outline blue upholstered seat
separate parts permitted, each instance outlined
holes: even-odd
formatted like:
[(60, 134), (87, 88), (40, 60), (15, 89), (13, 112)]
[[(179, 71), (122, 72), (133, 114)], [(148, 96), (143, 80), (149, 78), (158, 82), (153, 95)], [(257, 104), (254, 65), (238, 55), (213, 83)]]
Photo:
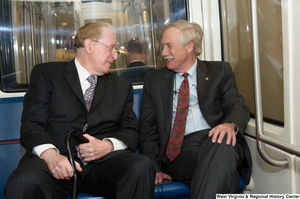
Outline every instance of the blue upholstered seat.
[[(190, 197), (190, 189), (182, 183), (180, 182), (164, 181), (163, 183), (155, 186), (155, 199), (189, 199)], [(90, 194), (80, 193), (79, 192), (77, 199), (105, 199), (102, 197), (97, 197)], [(240, 177), (240, 181), (239, 190), (240, 194), (245, 189), (245, 185), (244, 181), (242, 177)]]
[(190, 198), (190, 189), (182, 183), (180, 182), (164, 181), (163, 183), (155, 186), (155, 199), (162, 199), (177, 198)]
[[(164, 181), (163, 183), (155, 186), (155, 199), (169, 199), (173, 198), (180, 199), (189, 199), (190, 193), (190, 189), (182, 183), (178, 182)], [(78, 193), (77, 199), (104, 199), (103, 197), (99, 197), (84, 193)], [(71, 199), (71, 198), (72, 197), (68, 198)]]
[(97, 196), (93, 196), (93, 195), (85, 193), (78, 193), (77, 198), (78, 199), (105, 199), (105, 198)]

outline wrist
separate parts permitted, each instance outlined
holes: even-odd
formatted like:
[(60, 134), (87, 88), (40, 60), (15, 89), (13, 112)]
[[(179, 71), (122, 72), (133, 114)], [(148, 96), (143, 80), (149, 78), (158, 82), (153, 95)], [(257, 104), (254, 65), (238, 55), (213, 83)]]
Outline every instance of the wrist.
[(104, 143), (105, 141), (107, 145), (107, 147), (109, 151), (110, 152), (114, 151), (114, 146), (112, 141), (108, 139), (104, 139)]
[(40, 158), (44, 160), (48, 157), (50, 157), (54, 155), (58, 154), (57, 150), (53, 148), (49, 148), (51, 149), (48, 149), (44, 151), (40, 154)]

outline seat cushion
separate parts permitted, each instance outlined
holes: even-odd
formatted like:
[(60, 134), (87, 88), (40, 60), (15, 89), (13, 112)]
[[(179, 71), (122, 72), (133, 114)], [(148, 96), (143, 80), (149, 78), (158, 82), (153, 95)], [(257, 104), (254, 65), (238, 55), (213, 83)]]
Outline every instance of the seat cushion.
[[(172, 199), (170, 198), (177, 199), (186, 199), (190, 198), (190, 190), (187, 186), (180, 182), (173, 182), (169, 180), (164, 180), (163, 183), (160, 184), (155, 186), (155, 199)], [(90, 194), (83, 193), (79, 193), (77, 197), (79, 199), (104, 199), (106, 198), (94, 196)], [(241, 176), (240, 179), (239, 193), (242, 193), (245, 188), (245, 184), (243, 179)]]
[[(105, 198), (97, 196), (91, 195), (93, 194), (82, 193), (78, 193), (77, 195), (77, 199), (105, 199)], [(67, 198), (70, 199), (71, 199), (71, 197)]]
[(189, 197), (190, 195), (190, 190), (187, 186), (180, 182), (173, 182), (168, 180), (164, 180), (163, 183), (155, 186), (155, 199), (163, 199), (174, 198), (178, 198)]

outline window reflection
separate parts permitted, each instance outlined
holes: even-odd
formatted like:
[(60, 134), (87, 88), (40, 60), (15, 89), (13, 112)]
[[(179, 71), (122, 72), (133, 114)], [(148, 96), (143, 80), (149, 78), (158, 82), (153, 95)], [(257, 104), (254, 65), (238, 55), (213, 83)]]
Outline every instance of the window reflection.
[[(281, 6), (280, 1), (276, 0), (268, 0), (266, 1), (258, 1), (258, 30), (260, 53), (259, 52), (260, 64), (261, 86), (263, 116), (266, 121), (274, 122), (279, 124), (283, 124), (284, 120), (283, 89), (283, 60), (282, 37)], [(239, 9), (245, 8), (247, 4), (247, 10), (240, 10), (236, 13), (239, 20), (235, 19), (236, 25), (231, 24), (226, 26), (229, 28), (225, 31), (229, 32), (229, 39), (227, 47), (230, 49), (225, 59), (230, 62), (233, 67), (236, 77), (237, 85), (241, 94), (245, 97), (245, 103), (249, 106), (251, 115), (255, 114), (254, 102), (253, 79), (251, 45), (251, 35), (249, 15), (244, 13), (249, 13), (249, 5), (247, 0), (236, 1)], [(229, 1), (222, 1), (226, 4), (229, 5)], [(233, 33), (236, 37), (231, 37)], [(230, 8), (227, 7), (227, 13)], [(233, 16), (227, 15), (228, 18)]]
[(137, 0), (131, 0), (125, 1), (121, 0), (107, 1), (59, 1), (51, 0), (45, 1), (17, 0), (2, 0), (0, 3), (0, 9), (3, 14), (0, 17), (1, 28), (0, 29), (1, 48), (0, 59), (0, 87), (2, 91), (25, 91), (28, 83), (30, 74), (33, 66), (39, 63), (53, 61), (69, 61), (75, 58), (75, 54), (73, 48), (73, 38), (78, 27), (82, 26), (84, 23), (94, 21), (101, 21), (110, 23), (115, 27), (120, 49), (120, 56), (111, 67), (112, 72), (121, 70), (127, 68), (127, 52), (124, 44), (132, 38), (141, 38), (149, 42), (148, 49), (149, 55), (146, 62), (148, 66), (154, 69), (165, 66), (164, 60), (161, 56), (160, 42), (161, 38), (160, 30), (166, 23), (170, 23), (176, 20), (186, 18), (185, 0), (163, 0), (159, 1)]
[(147, 65), (147, 61), (149, 56), (149, 44), (147, 40), (145, 40), (138, 38), (132, 38), (128, 43), (126, 46), (127, 52), (127, 68), (116, 71), (115, 72), (125, 79), (126, 79), (132, 83), (139, 83), (144, 81), (144, 76), (145, 78), (146, 74), (154, 70), (155, 69)]

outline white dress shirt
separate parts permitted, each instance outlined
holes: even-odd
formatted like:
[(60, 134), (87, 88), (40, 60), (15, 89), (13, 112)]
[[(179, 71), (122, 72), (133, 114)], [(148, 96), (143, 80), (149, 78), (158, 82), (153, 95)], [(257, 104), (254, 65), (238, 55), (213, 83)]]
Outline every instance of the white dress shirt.
[[(189, 89), (190, 96), (189, 97), (189, 107), (187, 119), (186, 124), (186, 128), (185, 135), (187, 135), (194, 132), (206, 129), (211, 129), (211, 128), (208, 124), (204, 118), (200, 109), (198, 101), (197, 88), (197, 58), (196, 61), (193, 65), (187, 72), (188, 73)], [(174, 120), (176, 113), (176, 108), (178, 99), (178, 95), (180, 87), (181, 84), (184, 79), (185, 78), (181, 75), (184, 73), (176, 73), (174, 81), (173, 103), (172, 124), (172, 129), (173, 127)], [(238, 127), (235, 123), (231, 122), (236, 128), (236, 135), (239, 131)]]
[[(189, 89), (190, 96), (189, 97), (189, 106), (187, 119), (186, 124), (186, 128), (185, 135), (201, 130), (207, 129), (211, 129), (211, 128), (207, 123), (203, 116), (199, 106), (198, 100), (197, 89), (197, 75), (196, 71), (197, 67), (197, 58), (195, 64), (186, 72), (188, 73)], [(184, 79), (185, 78), (181, 75), (184, 73), (176, 73), (174, 82), (173, 103), (172, 125), (173, 128), (174, 119), (176, 114), (176, 109), (178, 98), (178, 94), (180, 87), (181, 84)]]

